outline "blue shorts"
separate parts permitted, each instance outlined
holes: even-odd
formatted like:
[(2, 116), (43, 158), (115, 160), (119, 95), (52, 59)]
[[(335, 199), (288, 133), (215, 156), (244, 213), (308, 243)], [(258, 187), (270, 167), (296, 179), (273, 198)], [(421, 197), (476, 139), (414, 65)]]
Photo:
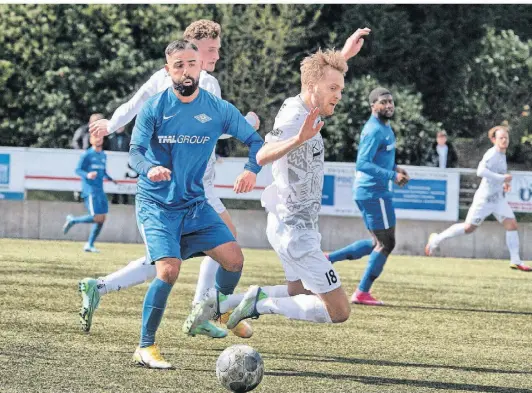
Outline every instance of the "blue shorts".
[(165, 209), (153, 202), (137, 197), (136, 204), (136, 213), (138, 227), (146, 245), (147, 259), (152, 263), (163, 258), (177, 258), (183, 260), (202, 255), (204, 251), (213, 249), (218, 246), (235, 240), (230, 230), (213, 208), (205, 200), (189, 208), (173, 211)]
[(366, 228), (371, 231), (377, 230), (381, 230), (395, 227), (396, 221), (395, 212), (391, 198), (377, 198), (379, 199), (357, 200), (355, 201), (362, 214)]
[(102, 214), (108, 214), (108, 203), (107, 196), (103, 193), (95, 193), (93, 194), (89, 194), (84, 197), (84, 202), (86, 207), (88, 211), (91, 216)]

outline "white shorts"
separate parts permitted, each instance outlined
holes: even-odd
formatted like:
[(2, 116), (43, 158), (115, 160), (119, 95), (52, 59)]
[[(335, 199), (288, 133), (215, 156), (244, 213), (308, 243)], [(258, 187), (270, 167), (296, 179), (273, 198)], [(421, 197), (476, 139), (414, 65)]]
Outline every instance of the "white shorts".
[(506, 219), (515, 219), (515, 216), (506, 199), (501, 196), (497, 201), (488, 201), (484, 198), (474, 198), (473, 202), (468, 212), (465, 222), (472, 225), (479, 226), (489, 215), (493, 214), (497, 220), (501, 223)]
[(226, 209), (226, 208), (220, 199), (215, 193), (215, 189), (213, 184), (205, 183), (204, 181), (204, 187), (205, 195), (209, 204), (211, 205), (216, 212), (216, 213), (220, 214), (227, 210)]
[(281, 222), (275, 214), (269, 212), (267, 223), (267, 236), (271, 245), (278, 255), (281, 260), (285, 273), (286, 280), (291, 282), (301, 280), (304, 287), (316, 294), (320, 294), (329, 292), (341, 286), (340, 279), (332, 264), (325, 256), (320, 246), (321, 236), (317, 230), (308, 229), (300, 230), (291, 229)]
[(216, 161), (213, 150), (213, 153), (209, 159), (203, 179), (203, 183), (204, 187), (205, 195), (209, 203), (214, 210), (219, 214), (223, 213), (226, 209), (218, 196), (216, 195), (214, 186), (215, 172), (214, 168)]

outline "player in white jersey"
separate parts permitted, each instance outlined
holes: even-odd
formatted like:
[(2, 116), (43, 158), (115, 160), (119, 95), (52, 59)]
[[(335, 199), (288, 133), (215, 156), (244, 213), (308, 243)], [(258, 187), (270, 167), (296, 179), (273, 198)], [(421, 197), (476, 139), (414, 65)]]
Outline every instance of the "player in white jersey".
[[(98, 279), (86, 278), (80, 281), (79, 285), (83, 303), (80, 314), (80, 321), (83, 330), (88, 332), (91, 326), (93, 313), (99, 305), (100, 296), (115, 291), (137, 285), (154, 278), (156, 274), (155, 266), (147, 263), (144, 256), (131, 262), (123, 268), (109, 275)], [(208, 20), (199, 20), (188, 26), (184, 33), (184, 38), (194, 43), (198, 48), (203, 68), (200, 75), (199, 87), (221, 98), (221, 90), (217, 79), (207, 72), (213, 72), (218, 59), (221, 42), (220, 35), (221, 29), (219, 24)], [(148, 99), (152, 96), (166, 89), (172, 85), (172, 81), (164, 67), (152, 75), (128, 102), (117, 108), (110, 120), (105, 119), (99, 120), (90, 125), (90, 133), (98, 135), (106, 135), (129, 123), (137, 114)], [(227, 210), (214, 190), (214, 166), (216, 161), (214, 150), (205, 172), (203, 180), (205, 194), (209, 203), (220, 216), (236, 238), (236, 229)], [(193, 304), (197, 303), (208, 288), (214, 287), (216, 274), (219, 264), (210, 257), (205, 257), (200, 266), (200, 271)], [(236, 179), (234, 190), (238, 193), (251, 191), (255, 184), (249, 181), (249, 171), (245, 171)], [(242, 323), (232, 331), (237, 335), (248, 339), (252, 334), (252, 328), (248, 323)], [(208, 324), (195, 333), (218, 337), (222, 332), (212, 324)], [(245, 118), (257, 129), (260, 123), (256, 113), (249, 112)], [(221, 317), (224, 324), (229, 314)]]
[[(264, 191), (261, 200), (268, 212), (267, 235), (269, 242), (280, 258), (284, 269), (287, 283), (284, 295), (279, 287), (263, 287), (251, 286), (245, 294), (225, 295), (211, 291), (210, 298), (199, 304), (187, 320), (191, 324), (203, 311), (202, 306), (214, 303), (217, 308), (215, 315), (234, 309), (227, 323), (228, 329), (247, 318), (255, 318), (263, 314), (280, 314), (292, 319), (321, 323), (340, 323), (349, 319), (350, 307), (338, 275), (330, 261), (325, 257), (320, 245), (321, 236), (318, 230), (318, 213), (321, 207), (322, 190), (324, 175), (324, 146), (322, 137), (319, 132), (324, 123), (321, 119), (332, 115), (336, 106), (341, 99), (347, 65), (346, 60), (358, 53), (364, 41), (362, 37), (369, 34), (369, 29), (359, 29), (348, 41), (342, 52), (333, 50), (319, 51), (304, 59), (301, 64), (301, 94), (285, 100), (275, 120), (273, 130), (266, 137), (266, 143), (257, 154), (257, 162), (261, 165), (272, 163), (273, 183)], [(276, 295), (271, 293), (274, 288)]]
[(486, 152), (477, 169), (477, 175), (483, 179), (474, 196), (473, 202), (464, 223), (455, 224), (439, 234), (434, 233), (430, 235), (425, 251), (426, 255), (430, 256), (443, 240), (454, 237), (474, 232), (489, 215), (493, 214), (506, 230), (506, 243), (510, 253), (510, 268), (525, 271), (532, 271), (530, 267), (522, 262), (519, 253), (519, 238), (517, 228), (517, 222), (514, 214), (505, 197), (505, 193), (510, 191), (512, 176), (507, 171), (506, 152), (509, 142), (509, 135), (508, 128), (504, 126), (496, 126), (489, 130), (488, 135), (494, 146)]

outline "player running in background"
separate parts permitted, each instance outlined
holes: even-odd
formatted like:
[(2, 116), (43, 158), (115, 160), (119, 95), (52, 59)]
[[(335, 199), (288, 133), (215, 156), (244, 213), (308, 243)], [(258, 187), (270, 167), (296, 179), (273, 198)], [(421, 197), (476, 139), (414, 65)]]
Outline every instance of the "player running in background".
[(477, 171), (477, 176), (482, 177), (480, 185), (475, 193), (473, 201), (464, 223), (455, 224), (439, 234), (435, 233), (430, 235), (428, 243), (425, 248), (426, 255), (430, 257), (443, 241), (450, 238), (474, 232), (489, 215), (493, 214), (498, 221), (503, 225), (506, 231), (506, 242), (510, 255), (510, 268), (530, 272), (532, 268), (522, 262), (519, 253), (519, 238), (516, 218), (505, 197), (505, 193), (510, 191), (512, 176), (507, 171), (506, 153), (509, 143), (509, 129), (504, 126), (495, 126), (488, 131), (488, 136), (494, 146), (487, 151), (480, 162)]
[(87, 224), (93, 224), (88, 241), (84, 246), (84, 251), (89, 252), (100, 252), (95, 248), (94, 243), (101, 231), (108, 212), (108, 200), (103, 188), (104, 178), (115, 182), (106, 171), (106, 155), (103, 149), (103, 137), (90, 136), (90, 141), (91, 147), (86, 150), (81, 156), (76, 169), (76, 174), (81, 177), (82, 183), (82, 196), (89, 214), (84, 216), (75, 217), (71, 215), (67, 215), (65, 223), (63, 227), (63, 233), (66, 234), (74, 225), (82, 223)]
[(178, 277), (182, 261), (204, 252), (220, 263), (216, 276), (216, 286), (222, 294), (230, 295), (240, 280), (244, 257), (241, 250), (230, 230), (206, 199), (204, 191), (203, 178), (207, 164), (218, 139), (224, 133), (234, 136), (249, 147), (249, 160), (245, 167), (251, 175), (247, 179), (248, 185), (255, 184), (256, 176), (261, 168), (256, 161), (256, 155), (263, 143), (262, 139), (234, 106), (199, 88), (201, 61), (196, 46), (189, 41), (178, 40), (169, 44), (165, 52), (167, 61), (166, 68), (172, 80), (173, 86), (149, 99), (143, 107), (137, 118), (131, 141), (130, 154), (130, 165), (139, 175), (136, 202), (137, 222), (145, 243), (147, 262), (155, 263), (157, 275), (150, 285), (144, 301), (140, 342), (133, 357), (137, 363), (152, 368), (172, 368), (171, 364), (163, 359), (155, 342), (155, 336), (163, 316), (169, 294)]
[(354, 199), (362, 215), (366, 227), (373, 238), (358, 241), (344, 248), (331, 253), (327, 257), (332, 262), (348, 259), (358, 259), (366, 255), (370, 255), (366, 269), (358, 286), (351, 298), (351, 303), (370, 305), (380, 305), (384, 303), (377, 300), (369, 293), (374, 282), (381, 274), (387, 259), (395, 246), (395, 231), (396, 219), (392, 201), (392, 181), (401, 186), (408, 182), (409, 178), (405, 170), (396, 166), (395, 161), (395, 135), (389, 123), (394, 114), (395, 108), (392, 95), (389, 90), (380, 87), (373, 90), (369, 96), (369, 101), (372, 111), (372, 115), (363, 128), (360, 141), (356, 164), (356, 173), (353, 188)]
[[(99, 304), (101, 296), (111, 292), (137, 285), (154, 278), (156, 274), (155, 266), (147, 263), (145, 256), (131, 262), (123, 268), (106, 276), (97, 279), (91, 278), (86, 278), (80, 281), (79, 286), (82, 297), (82, 306), (80, 314), (80, 321), (83, 330), (88, 332), (91, 328), (93, 314)], [(221, 98), (220, 86), (216, 78), (208, 73), (213, 71), (219, 58), (219, 52), (221, 45), (221, 28), (218, 23), (207, 20), (201, 20), (191, 23), (184, 32), (184, 39), (191, 41), (197, 46), (202, 65), (199, 82), (199, 87)], [(111, 133), (130, 122), (137, 114), (144, 103), (152, 96), (165, 90), (172, 85), (172, 80), (164, 67), (151, 77), (128, 102), (120, 106), (114, 113), (111, 120), (103, 119), (91, 124), (90, 129), (92, 133), (104, 135)], [(203, 180), (204, 189), (209, 204), (213, 207), (236, 237), (236, 229), (227, 210), (214, 190), (215, 156), (213, 151), (207, 166)], [(215, 277), (219, 264), (207, 255), (201, 263), (193, 304), (198, 302), (207, 289), (215, 286)], [(253, 191), (254, 184), (249, 183), (246, 179), (252, 175), (246, 170), (236, 179), (234, 189), (237, 193)], [(208, 335), (215, 338), (224, 333), (214, 325), (207, 323), (192, 333)], [(251, 337), (253, 331), (250, 324), (243, 322), (232, 330), (235, 335), (245, 338)], [(258, 130), (260, 122), (255, 113), (249, 112), (245, 118)], [(221, 316), (221, 322), (225, 323), (229, 314)], [(250, 187), (242, 187), (246, 183)]]
[[(320, 130), (324, 123), (321, 118), (331, 116), (342, 95), (344, 84), (344, 75), (347, 70), (346, 60), (358, 53), (364, 41), (362, 37), (369, 34), (369, 29), (359, 29), (353, 36), (346, 52), (330, 50), (324, 52), (320, 50), (304, 59), (301, 64), (301, 94), (285, 100), (275, 120), (273, 130), (266, 137), (266, 143), (257, 155), (258, 164), (265, 165), (273, 161), (272, 171), (273, 182), (263, 193), (261, 200), (268, 213), (267, 235), (270, 243), (280, 258), (284, 269), (287, 282), (287, 286), (265, 287), (251, 286), (245, 294), (226, 295), (212, 291), (206, 303), (215, 301), (218, 313), (223, 313), (234, 308), (227, 324), (228, 329), (245, 318), (255, 318), (263, 314), (280, 314), (289, 318), (320, 323), (341, 323), (348, 319), (350, 312), (347, 296), (341, 286), (339, 277), (332, 265), (325, 257), (320, 245), (321, 236), (318, 230), (318, 215), (321, 205), (324, 172), (324, 145)], [(196, 321), (202, 307), (201, 303), (188, 318), (187, 322)]]

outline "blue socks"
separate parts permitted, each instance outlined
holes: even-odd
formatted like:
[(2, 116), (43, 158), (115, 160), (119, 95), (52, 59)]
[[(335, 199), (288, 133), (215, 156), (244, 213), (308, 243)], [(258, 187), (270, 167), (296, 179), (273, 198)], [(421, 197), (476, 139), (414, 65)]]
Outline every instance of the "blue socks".
[(88, 243), (92, 248), (96, 239), (100, 233), (103, 226), (103, 223), (95, 223), (93, 226), (89, 236)]
[(232, 272), (225, 270), (221, 265), (217, 270), (215, 278), (215, 288), (220, 292), (225, 295), (233, 294), (234, 290), (238, 283), (242, 273), (241, 271), (237, 272)]
[(359, 259), (371, 253), (374, 247), (372, 239), (364, 239), (351, 244), (341, 249), (335, 251), (329, 254), (329, 260), (333, 263), (340, 261), (347, 260), (354, 260)]
[(143, 348), (153, 345), (155, 342), (155, 335), (163, 316), (167, 301), (169, 295), (173, 286), (157, 278), (155, 278), (150, 285), (145, 297), (143, 307), (141, 332), (140, 347)]
[(382, 271), (385, 263), (387, 259), (386, 255), (379, 252), (373, 251), (370, 255), (369, 259), (368, 264), (359, 285), (358, 289), (363, 292), (369, 292), (372, 285), (374, 281), (378, 278)]
[(72, 218), (71, 222), (75, 224), (84, 223), (94, 223), (94, 219), (93, 216), (89, 215), (85, 215), (87, 216), (81, 216)]

